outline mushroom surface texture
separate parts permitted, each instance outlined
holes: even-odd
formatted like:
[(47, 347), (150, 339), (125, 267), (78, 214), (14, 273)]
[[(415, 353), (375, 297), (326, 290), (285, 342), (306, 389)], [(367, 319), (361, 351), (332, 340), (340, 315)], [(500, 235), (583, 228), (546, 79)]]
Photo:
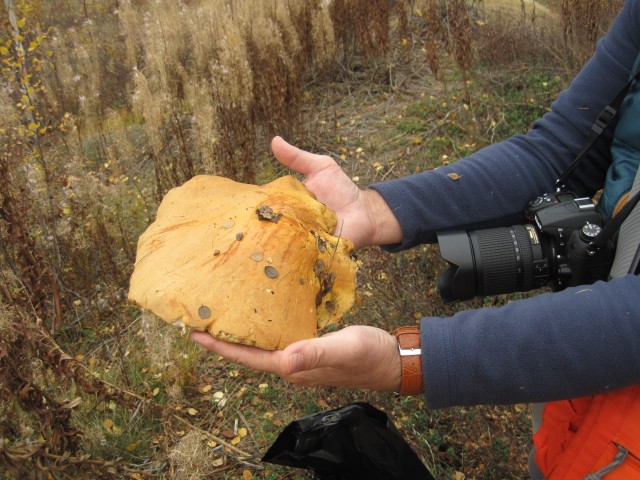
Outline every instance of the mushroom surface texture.
[(355, 297), (356, 263), (352, 256), (353, 244), (350, 240), (333, 236), (337, 226), (336, 214), (320, 202), (294, 176), (285, 176), (263, 186), (238, 183), (223, 177), (202, 175), (193, 178), (181, 186), (168, 192), (161, 202), (155, 220), (138, 240), (136, 264), (130, 282), (129, 299), (168, 322), (182, 327), (204, 330), (222, 340), (256, 346), (266, 349), (281, 349), (296, 341), (316, 336), (318, 329), (336, 321), (352, 307)]

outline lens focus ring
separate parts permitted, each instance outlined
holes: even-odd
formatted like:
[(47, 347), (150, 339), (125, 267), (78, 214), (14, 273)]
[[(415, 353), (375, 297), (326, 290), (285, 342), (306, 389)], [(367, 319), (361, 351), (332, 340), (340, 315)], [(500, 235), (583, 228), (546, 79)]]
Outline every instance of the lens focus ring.
[(477, 295), (489, 295), (526, 290), (532, 288), (533, 278), (533, 254), (529, 236), (524, 226), (518, 225), (516, 226), (475, 231), (470, 234), (471, 240), (475, 254), (476, 265)]

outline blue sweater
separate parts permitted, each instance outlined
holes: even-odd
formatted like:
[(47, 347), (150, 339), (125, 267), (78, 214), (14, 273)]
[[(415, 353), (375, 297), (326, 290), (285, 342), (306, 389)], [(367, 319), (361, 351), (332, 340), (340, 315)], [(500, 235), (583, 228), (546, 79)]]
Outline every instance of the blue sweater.
[[(621, 278), (511, 302), (503, 307), (462, 311), (449, 318), (429, 317), (421, 320), (425, 396), (430, 409), (458, 405), (495, 404), (547, 401), (590, 395), (640, 382), (640, 276), (627, 275)], [(403, 243), (388, 248), (398, 250), (436, 241), (435, 231), (456, 229), (476, 229), (525, 223), (522, 213), (527, 202), (541, 193), (554, 191), (553, 182), (580, 150), (597, 115), (625, 84), (640, 50), (640, 0), (627, 0), (609, 33), (598, 42), (596, 52), (570, 85), (552, 105), (552, 110), (534, 124), (529, 132), (485, 148), (449, 166), (373, 185), (384, 198), (399, 220), (403, 233)], [(611, 161), (610, 147), (612, 134), (608, 130), (569, 180), (568, 187), (581, 196), (590, 196), (602, 187)], [(453, 182), (446, 174), (456, 172), (459, 179)]]

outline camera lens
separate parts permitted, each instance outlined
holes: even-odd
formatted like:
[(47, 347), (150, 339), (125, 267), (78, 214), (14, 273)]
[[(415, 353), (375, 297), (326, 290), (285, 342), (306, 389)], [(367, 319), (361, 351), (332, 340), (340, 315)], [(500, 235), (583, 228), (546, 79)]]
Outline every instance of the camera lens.
[(439, 287), (441, 295), (445, 302), (451, 302), (469, 299), (475, 296), (490, 295), (530, 290), (545, 284), (549, 277), (549, 262), (544, 254), (545, 248), (541, 243), (541, 237), (533, 225), (518, 225), (514, 226), (466, 232), (443, 232), (438, 234), (441, 256), (451, 265), (439, 278)]

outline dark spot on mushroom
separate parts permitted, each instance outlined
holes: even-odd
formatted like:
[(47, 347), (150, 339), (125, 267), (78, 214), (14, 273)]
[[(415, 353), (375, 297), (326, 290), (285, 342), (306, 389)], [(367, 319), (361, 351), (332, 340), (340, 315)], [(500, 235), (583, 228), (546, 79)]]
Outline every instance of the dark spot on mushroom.
[(236, 240), (238, 241), (242, 240), (244, 235), (243, 232), (239, 232), (237, 233), (236, 234)]
[(266, 205), (262, 205), (256, 210), (259, 220), (265, 221), (269, 221), (274, 223), (278, 223), (281, 218), (282, 218), (283, 214), (279, 213), (276, 214), (270, 206)]
[(272, 266), (269, 265), (264, 268), (265, 275), (270, 278), (275, 278), (278, 276), (278, 272), (277, 269)]
[(317, 259), (314, 265), (314, 272), (317, 277), (320, 277), (322, 273), (325, 269), (325, 265), (323, 260), (321, 259)]
[(325, 301), (325, 306), (326, 310), (330, 313), (334, 313), (336, 308), (335, 303), (332, 301), (327, 301), (326, 303)]
[(304, 279), (302, 278), (299, 279), (299, 284), (302, 285), (306, 284), (305, 283)]
[(199, 317), (204, 320), (210, 318), (211, 314), (211, 311), (209, 307), (205, 305), (203, 305), (199, 307), (198, 312)]
[(317, 247), (320, 252), (325, 252), (327, 248), (326, 249), (326, 244), (325, 240), (319, 237), (317, 239)]
[(215, 249), (213, 253), (214, 256), (216, 256), (220, 254), (220, 250), (219, 249)]

